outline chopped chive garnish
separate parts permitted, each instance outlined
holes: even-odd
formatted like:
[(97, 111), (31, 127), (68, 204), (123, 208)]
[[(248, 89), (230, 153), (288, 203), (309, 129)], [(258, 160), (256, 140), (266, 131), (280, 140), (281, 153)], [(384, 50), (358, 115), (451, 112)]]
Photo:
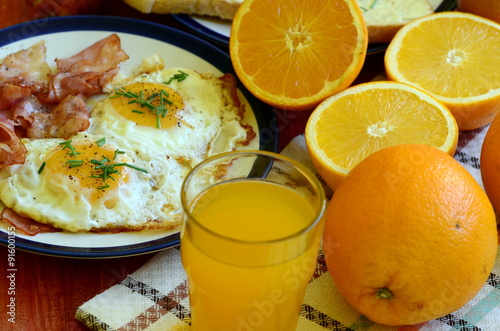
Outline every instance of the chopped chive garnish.
[(113, 160), (115, 160), (118, 155), (121, 154), (125, 154), (125, 152), (123, 151), (121, 151), (117, 149), (116, 151), (115, 149)]
[(104, 137), (99, 139), (95, 142), (99, 147), (105, 144), (106, 142), (106, 138)]
[(64, 163), (70, 164), (69, 165), (70, 168), (82, 166), (84, 162), (83, 160), (69, 160)]
[[(109, 179), (116, 180), (112, 175), (121, 173), (116, 167), (120, 167), (124, 166), (141, 172), (148, 173), (146, 169), (141, 168), (125, 162), (112, 164), (110, 159), (103, 155), (101, 160), (93, 159), (89, 161), (94, 167), (98, 174), (90, 175), (90, 178), (99, 178), (105, 181)], [(79, 160), (71, 159), (64, 162), (69, 165), (70, 168), (78, 167), (82, 166), (86, 162), (83, 160)], [(67, 148), (71, 150), (73, 156), (80, 153), (75, 153), (71, 146), (71, 140), (63, 142), (59, 144), (63, 146), (63, 149)], [(113, 160), (115, 160), (119, 154), (125, 154), (125, 152), (118, 149), (116, 149), (114, 153)], [(38, 170), (38, 174), (41, 174), (46, 165), (46, 161), (43, 161), (41, 165)], [(95, 142), (100, 146), (105, 143), (105, 138), (102, 138), (98, 140)], [(111, 186), (106, 184), (96, 188), (99, 190), (103, 190)]]
[[(125, 166), (141, 172), (148, 173), (148, 171), (142, 168), (140, 168), (128, 163), (118, 163), (114, 164), (108, 163), (111, 161), (106, 157), (104, 155), (102, 160), (92, 159), (90, 162), (95, 165), (94, 169), (99, 172), (97, 174), (89, 176), (92, 178), (99, 178), (105, 181), (109, 179), (114, 180), (116, 179), (111, 175), (119, 174), (119, 170), (115, 168), (118, 167)], [(114, 153), (114, 160), (118, 154), (125, 154), (125, 152), (117, 149)], [(98, 188), (101, 190), (109, 187), (107, 184), (101, 187), (103, 188)]]
[(118, 164), (113, 164), (113, 166), (125, 166), (133, 169), (139, 171), (146, 173), (148, 173), (148, 171), (146, 169), (140, 168), (128, 163), (116, 163)]
[(105, 164), (105, 163), (110, 161), (107, 157), (103, 156), (103, 159), (99, 161), (100, 160), (92, 159), (90, 162), (93, 164), (101, 165)]
[(58, 144), (64, 147), (61, 148), (65, 149), (69, 149), (71, 151), (67, 153), (68, 155), (75, 156), (81, 153), (75, 151), (74, 147), (71, 145), (72, 141), (73, 140), (69, 140), (65, 141)]
[[(171, 105), (174, 103), (167, 98), (171, 95), (167, 91), (163, 89), (156, 93), (151, 94), (148, 98), (145, 97), (144, 91), (140, 91), (139, 95), (125, 90), (122, 88), (117, 88), (115, 91), (115, 96), (123, 96), (129, 98), (128, 104), (136, 104), (141, 107), (147, 109), (150, 113), (156, 117), (156, 127), (161, 129), (161, 122), (159, 117), (165, 117), (169, 110), (166, 105)], [(167, 84), (174, 79), (181, 81), (185, 79), (188, 75), (182, 71), (178, 71), (181, 73), (172, 76), (172, 78), (167, 82), (164, 83)], [(139, 114), (144, 114), (144, 111), (137, 109), (132, 109), (132, 112)], [(156, 101), (160, 105), (156, 106), (152, 103)]]
[(150, 110), (154, 110), (155, 108), (155, 106), (150, 103), (145, 103), (140, 106), (142, 106), (149, 109)]
[(45, 167), (46, 166), (46, 162), (44, 160), (43, 162), (39, 168), (38, 170), (38, 174), (42, 174), (41, 173)]
[[(155, 93), (151, 95), (147, 100), (147, 101), (151, 101), (153, 100), (160, 95), (159, 93)], [(163, 89), (162, 91), (164, 91)]]
[(129, 98), (137, 98), (140, 96), (130, 91), (127, 91), (122, 88), (116, 88), (114, 94), (115, 92), (115, 95), (111, 97), (117, 97), (121, 96)]
[(167, 82), (164, 82), (164, 84), (169, 84), (174, 80), (178, 80), (176, 81), (180, 82), (184, 80), (188, 77), (188, 74), (184, 72), (179, 70), (179, 73), (172, 76), (172, 78), (171, 76)]

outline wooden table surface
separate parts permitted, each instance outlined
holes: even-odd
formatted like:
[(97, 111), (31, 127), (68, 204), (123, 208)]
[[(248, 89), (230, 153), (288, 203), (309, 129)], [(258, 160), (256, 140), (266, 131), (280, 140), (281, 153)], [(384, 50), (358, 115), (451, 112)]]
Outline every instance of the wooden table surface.
[[(11, 273), (7, 264), (9, 253), (7, 247), (0, 245), (0, 330), (31, 331), (58, 331), (89, 330), (85, 326), (74, 319), (76, 309), (82, 304), (113, 285), (118, 283), (153, 257), (155, 253), (129, 257), (105, 259), (76, 259), (46, 256), (18, 250), (15, 251), (15, 268), (14, 277), (10, 277)], [(298, 112), (275, 110), (279, 132), (279, 146), (280, 150), (296, 135), (303, 133), (310, 112), (306, 111)], [(167, 15), (150, 15), (142, 14), (124, 4), (119, 0), (106, 0), (102, 9), (97, 14), (131, 17), (152, 21), (185, 30), (182, 26)], [(368, 55), (362, 71), (355, 83), (369, 80), (383, 70), (383, 53)], [(15, 298), (15, 324), (9, 322), (8, 306), (10, 298)]]

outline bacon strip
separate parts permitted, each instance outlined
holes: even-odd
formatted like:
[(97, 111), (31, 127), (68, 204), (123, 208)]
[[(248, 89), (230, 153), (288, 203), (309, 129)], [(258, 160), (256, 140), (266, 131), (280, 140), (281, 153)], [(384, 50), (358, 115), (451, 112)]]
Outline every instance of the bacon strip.
[(102, 89), (97, 86), (92, 84), (95, 77), (95, 73), (72, 74), (70, 73), (62, 72), (55, 75), (51, 81), (49, 94), (40, 96), (44, 103), (55, 103), (59, 102), (69, 95), (75, 93), (85, 95), (91, 95), (99, 93)]
[(20, 137), (37, 138), (59, 138), (68, 139), (76, 133), (86, 130), (90, 125), (89, 118), (90, 112), (83, 100), (88, 96), (102, 92), (102, 88), (118, 73), (118, 65), (130, 57), (121, 49), (121, 40), (116, 34), (112, 34), (70, 57), (56, 60), (58, 73), (52, 74), (46, 60), (46, 44), (42, 41), (28, 48), (6, 56), (0, 66), (0, 167), (16, 164), (24, 163), (27, 152), (26, 147), (20, 142)]
[(121, 49), (121, 42), (119, 38), (116, 34), (113, 34), (97, 42), (71, 57), (63, 59), (58, 59), (56, 60), (58, 72), (62, 72), (79, 73), (93, 71), (93, 72), (104, 73), (113, 68), (117, 68), (118, 64), (128, 59), (128, 55)]
[(68, 58), (60, 59), (56, 59), (58, 73), (53, 77), (48, 94), (43, 96), (43, 101), (49, 103), (55, 103), (60, 101), (70, 94), (80, 94), (88, 96), (102, 92), (102, 88), (108, 83), (117, 72), (118, 65), (129, 58), (127, 54), (121, 49), (121, 42), (117, 34), (113, 34), (108, 37), (101, 40), (90, 46), (78, 53)]
[(86, 130), (90, 125), (89, 118), (90, 112), (84, 101), (78, 96), (68, 95), (49, 113), (39, 113), (33, 114), (34, 121), (27, 131), (27, 137), (40, 139), (43, 138), (59, 138), (68, 139), (76, 133)]
[(24, 130), (28, 130), (34, 121), (34, 115), (38, 113), (48, 113), (52, 110), (49, 107), (42, 105), (40, 101), (34, 96), (30, 96), (16, 102), (10, 109), (11, 120), (17, 125), (24, 129)]
[(6, 118), (5, 114), (3, 111), (0, 116), (0, 168), (3, 167), (15, 164), (20, 164), (24, 163), (27, 153), (27, 149), (16, 134), (14, 124), (10, 119)]
[(24, 217), (9, 208), (5, 208), (0, 215), (1, 220), (8, 222), (21, 231), (28, 235), (33, 236), (39, 233), (48, 233), (59, 232), (60, 230), (52, 226), (37, 222), (29, 218)]
[(21, 50), (15, 53), (10, 54), (4, 58), (3, 62), (0, 66), (0, 80), (4, 84), (12, 84), (26, 87), (30, 87), (37, 92), (46, 89), (51, 71), (46, 61), (46, 49), (44, 41), (41, 41), (36, 44), (26, 49)]
[(0, 85), (0, 110), (4, 110), (8, 109), (20, 99), (30, 96), (32, 93), (31, 87), (24, 87), (16, 85), (10, 84), (6, 84), (4, 85)]

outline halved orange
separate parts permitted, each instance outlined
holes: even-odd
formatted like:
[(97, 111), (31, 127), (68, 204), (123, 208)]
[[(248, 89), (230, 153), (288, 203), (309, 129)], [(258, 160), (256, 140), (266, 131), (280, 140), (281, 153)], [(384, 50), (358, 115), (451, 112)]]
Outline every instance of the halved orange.
[(327, 97), (349, 86), (359, 74), (365, 59), (368, 40), (366, 26), (361, 12), (355, 0), (329, 0), (321, 1), (299, 0), (245, 0), (238, 10), (233, 20), (230, 37), (230, 55), (236, 74), (248, 90), (259, 99), (277, 108), (289, 110), (297, 110), (312, 109)]
[(402, 144), (423, 144), (435, 147), (451, 155), (455, 153), (458, 137), (458, 129), (454, 117), (446, 107), (428, 94), (409, 85), (390, 81), (380, 81), (355, 85), (326, 99), (314, 110), (309, 119), (305, 131), (305, 137), (311, 159), (315, 167), (330, 188), (334, 190), (343, 178), (361, 161), (374, 152), (387, 147)]
[(500, 110), (500, 24), (476, 15), (458, 12), (443, 12), (430, 15), (411, 22), (400, 29), (391, 42), (385, 54), (385, 66), (388, 79), (413, 85), (429, 93), (446, 105), (456, 118), (460, 130), (474, 129), (488, 124)]

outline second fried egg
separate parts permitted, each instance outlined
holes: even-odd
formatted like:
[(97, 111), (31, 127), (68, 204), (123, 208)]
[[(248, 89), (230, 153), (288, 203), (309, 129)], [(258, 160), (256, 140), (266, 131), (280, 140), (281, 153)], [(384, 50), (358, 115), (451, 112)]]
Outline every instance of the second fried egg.
[(148, 73), (144, 73), (111, 85), (111, 95), (97, 104), (92, 112), (91, 127), (90, 131), (99, 135), (119, 137), (122, 145), (130, 147), (139, 146), (138, 153), (149, 153), (149, 149), (161, 149), (170, 157), (193, 166), (214, 153), (231, 150), (248, 139), (248, 128), (241, 125), (244, 110), (227, 81), (209, 74), (200, 74), (192, 70), (181, 68), (171, 68)]
[(24, 164), (7, 167), (0, 170), (0, 198), (7, 206), (21, 215), (46, 224), (70, 231), (111, 231), (138, 230), (146, 227), (177, 227), (180, 223), (180, 201), (178, 193), (186, 172), (176, 161), (165, 158), (159, 153), (150, 155), (147, 160), (140, 159), (135, 151), (124, 148), (116, 141), (109, 141), (105, 138), (82, 133), (65, 142), (60, 139), (35, 139), (24, 142), (29, 152)]

